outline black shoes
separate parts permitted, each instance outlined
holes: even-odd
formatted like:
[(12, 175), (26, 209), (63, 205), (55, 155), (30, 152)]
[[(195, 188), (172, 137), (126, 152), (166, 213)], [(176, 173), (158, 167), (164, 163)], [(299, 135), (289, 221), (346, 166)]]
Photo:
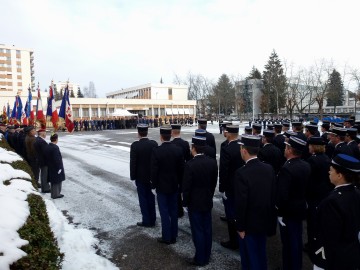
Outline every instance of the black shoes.
[(172, 239), (171, 241), (167, 241), (165, 240), (161, 237), (156, 239), (158, 240), (157, 241), (160, 243), (168, 245), (173, 244), (177, 243), (176, 242), (176, 239)]
[(152, 227), (155, 227), (155, 224), (151, 225), (144, 224), (143, 222), (137, 222), (137, 226), (144, 227), (150, 227), (148, 228)]
[(52, 199), (54, 199), (63, 198), (64, 196), (65, 195), (61, 194), (60, 195), (56, 197), (52, 197)]
[(208, 265), (208, 262), (204, 263), (200, 263), (196, 262), (194, 258), (188, 260), (187, 261), (190, 265), (195, 266), (202, 267)]
[(225, 216), (220, 216), (220, 220), (226, 222), (227, 222), (227, 217)]
[(235, 244), (230, 241), (223, 241), (219, 243), (222, 245), (220, 246), (224, 246), (223, 247), (231, 250), (235, 250), (239, 248), (238, 244)]

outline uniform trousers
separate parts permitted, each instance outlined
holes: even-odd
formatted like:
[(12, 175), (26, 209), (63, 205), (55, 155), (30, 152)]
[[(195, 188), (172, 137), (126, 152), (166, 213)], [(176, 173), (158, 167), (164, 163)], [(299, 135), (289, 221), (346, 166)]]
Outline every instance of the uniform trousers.
[(155, 196), (152, 192), (150, 182), (149, 184), (143, 183), (139, 181), (136, 180), (137, 191), (138, 195), (140, 208), (142, 216), (142, 223), (147, 226), (154, 226), (155, 224), (156, 219), (155, 200)]
[(62, 186), (62, 181), (61, 181), (57, 183), (51, 183), (51, 198), (56, 198), (60, 195)]
[(239, 247), (241, 260), (242, 270), (267, 270), (266, 245), (266, 234), (246, 234), (246, 231), (244, 239), (239, 238)]
[(41, 188), (41, 192), (49, 192), (50, 190), (50, 186), (48, 182), (48, 167), (46, 166), (44, 166), (40, 168), (40, 178)]
[(170, 194), (165, 194), (157, 191), (157, 198), (160, 215), (161, 219), (162, 231), (162, 239), (169, 242), (176, 240), (178, 233), (178, 214), (177, 203), (178, 194), (177, 192)]
[(284, 218), (283, 220), (286, 226), (279, 225), (280, 227), (280, 232), (282, 244), (282, 250), (283, 270), (298, 270), (302, 269), (302, 249), (303, 245), (302, 238), (302, 221)]
[(226, 193), (227, 198), (226, 201), (223, 197), (223, 202), (225, 210), (225, 212), (227, 219), (234, 220), (235, 220), (236, 215), (235, 212), (235, 200), (233, 196), (231, 195), (227, 195)]
[(196, 263), (201, 264), (206, 264), (209, 262), (211, 253), (212, 245), (212, 223), (211, 210), (207, 211), (193, 211), (189, 209), (189, 212), (188, 212), (191, 229), (192, 234), (192, 238), (195, 248), (195, 255), (194, 259)]

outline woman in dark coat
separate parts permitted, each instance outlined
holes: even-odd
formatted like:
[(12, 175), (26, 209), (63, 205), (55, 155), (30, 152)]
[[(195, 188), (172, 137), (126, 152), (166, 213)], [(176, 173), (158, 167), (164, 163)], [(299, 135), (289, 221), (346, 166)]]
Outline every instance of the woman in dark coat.
[(332, 159), (329, 174), (331, 183), (335, 185), (335, 189), (318, 206), (316, 218), (317, 225), (316, 238), (317, 247), (313, 251), (311, 256), (315, 265), (325, 269), (336, 270), (340, 269), (345, 270), (351, 270), (360, 269), (360, 211), (360, 193), (354, 184), (358, 183), (360, 168), (360, 161), (350, 156), (343, 154), (339, 154)]
[(58, 146), (57, 147), (58, 140), (58, 136), (57, 134), (53, 134), (50, 138), (51, 143), (50, 141), (48, 148), (47, 149), (48, 169), (49, 173), (49, 180), (51, 184), (51, 198), (54, 199), (61, 198), (65, 196), (59, 193), (61, 193), (62, 182), (65, 180), (65, 174), (63, 165), (62, 156)]

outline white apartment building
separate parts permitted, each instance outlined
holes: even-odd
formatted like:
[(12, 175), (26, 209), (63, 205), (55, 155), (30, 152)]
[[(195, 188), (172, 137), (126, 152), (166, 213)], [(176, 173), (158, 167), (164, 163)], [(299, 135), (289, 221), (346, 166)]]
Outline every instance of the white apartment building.
[(59, 81), (60, 82), (55, 82), (53, 83), (54, 87), (56, 87), (57, 90), (60, 94), (61, 89), (64, 90), (68, 84), (69, 90), (69, 91), (73, 91), (75, 97), (77, 97), (77, 93), (79, 88), (80, 88), (80, 85), (76, 83), (67, 82), (63, 82)]

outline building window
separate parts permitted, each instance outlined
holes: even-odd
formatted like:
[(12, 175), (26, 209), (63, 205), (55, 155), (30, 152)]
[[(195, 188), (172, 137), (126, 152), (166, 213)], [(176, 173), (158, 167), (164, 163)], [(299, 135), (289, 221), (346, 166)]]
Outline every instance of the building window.
[(172, 88), (168, 88), (168, 95), (172, 95)]

